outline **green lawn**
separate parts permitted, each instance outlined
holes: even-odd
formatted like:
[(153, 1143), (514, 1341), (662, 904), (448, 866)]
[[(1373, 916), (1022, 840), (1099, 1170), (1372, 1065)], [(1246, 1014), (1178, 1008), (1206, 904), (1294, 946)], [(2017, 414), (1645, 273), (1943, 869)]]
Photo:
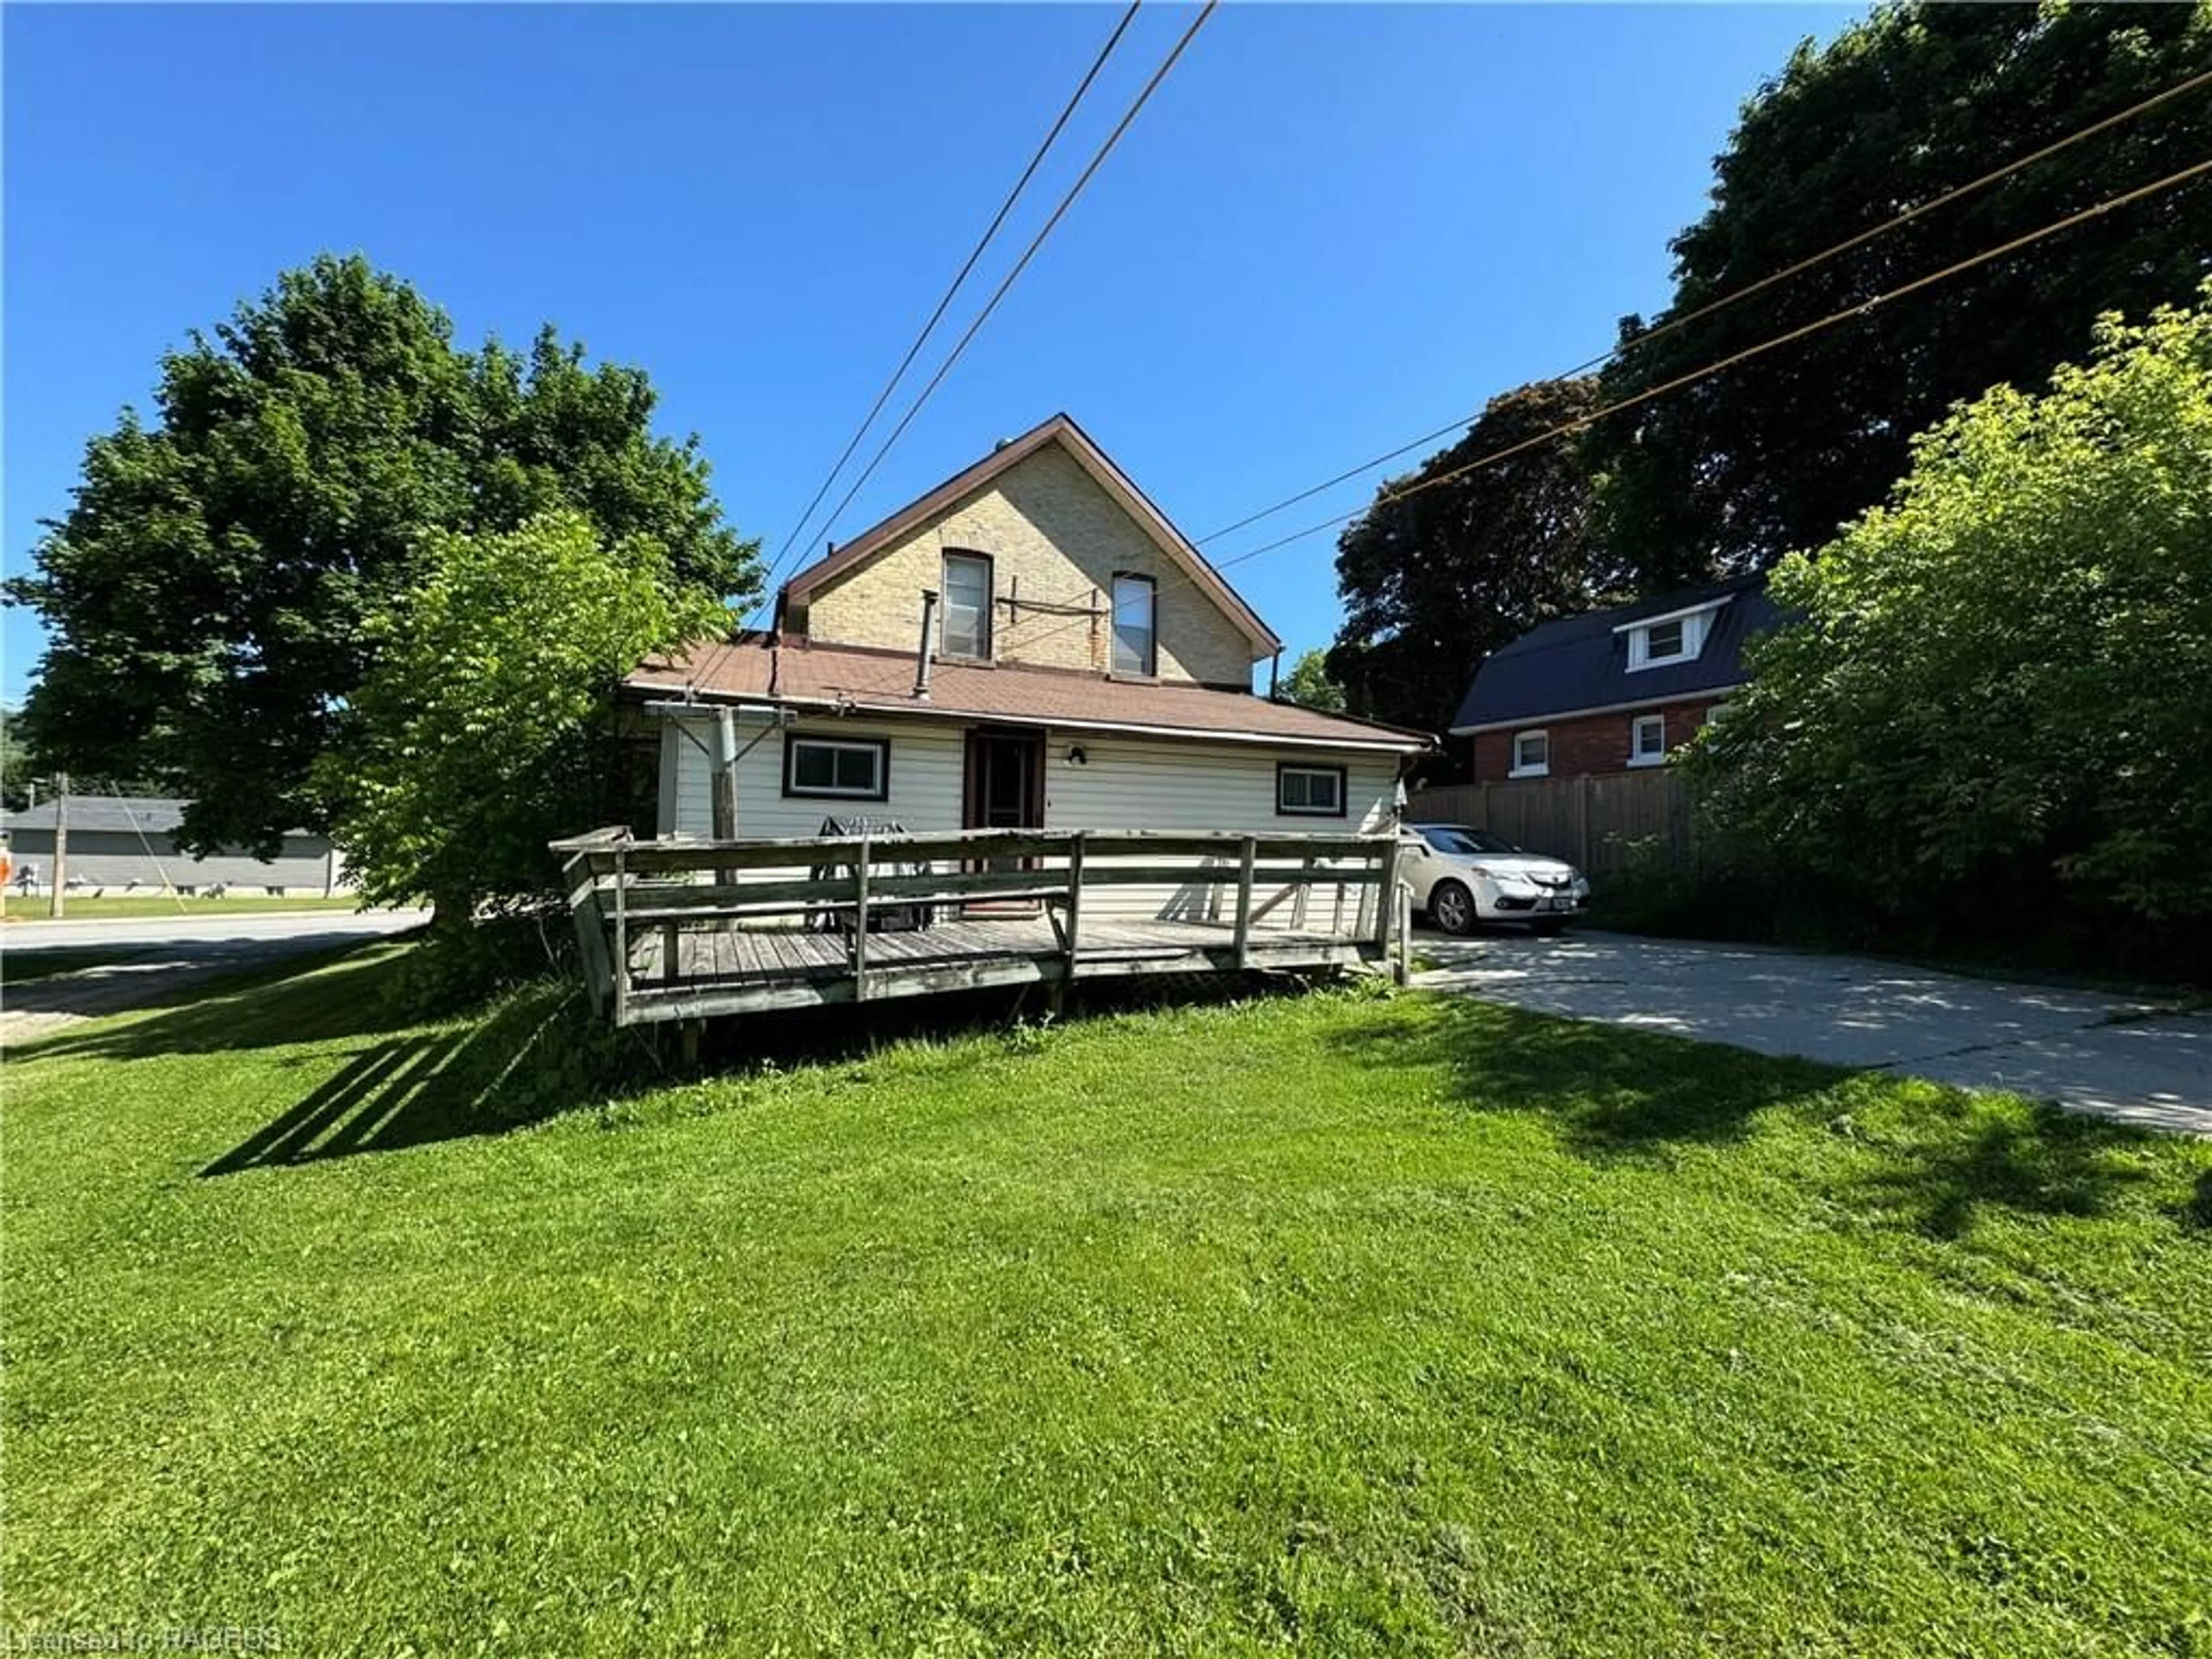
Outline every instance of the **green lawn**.
[(7, 1500), (0, 1620), (8, 1629), (275, 1626), (289, 1653), (1099, 1653), (2212, 1655), (2212, 1146), (2151, 1139), (2016, 1103), (1425, 997), (1338, 994), (1114, 1017), (802, 1059), (592, 1106), (571, 1003), (532, 991), (480, 1023), (391, 1028), (375, 992), (404, 947), (381, 946), (256, 992), (71, 1030), (10, 1063), (6, 1108)]
[[(335, 910), (349, 911), (361, 908), (358, 898), (349, 895), (327, 898), (307, 895), (278, 897), (259, 894), (216, 898), (202, 896), (82, 896), (72, 894), (65, 899), (64, 921), (166, 916), (222, 916), (246, 912), (257, 913)], [(40, 895), (25, 898), (11, 892), (7, 900), (6, 920), (10, 927), (33, 925), (51, 920), (49, 901)]]

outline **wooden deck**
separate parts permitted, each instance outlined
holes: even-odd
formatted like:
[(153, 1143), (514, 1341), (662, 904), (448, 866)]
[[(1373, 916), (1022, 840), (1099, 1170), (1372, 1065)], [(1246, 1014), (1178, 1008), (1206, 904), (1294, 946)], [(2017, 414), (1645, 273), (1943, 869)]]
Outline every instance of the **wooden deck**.
[[(1042, 984), (1055, 1002), (1069, 983), (1094, 977), (1389, 966), (1405, 971), (1405, 894), (1395, 885), (1395, 837), (1189, 836), (1112, 832), (975, 832), (969, 835), (765, 842), (642, 842), (605, 830), (554, 847), (566, 860), (583, 964), (594, 1009), (624, 1025), (992, 988)], [(1154, 915), (1127, 914), (1164, 890), (1170, 895)]]

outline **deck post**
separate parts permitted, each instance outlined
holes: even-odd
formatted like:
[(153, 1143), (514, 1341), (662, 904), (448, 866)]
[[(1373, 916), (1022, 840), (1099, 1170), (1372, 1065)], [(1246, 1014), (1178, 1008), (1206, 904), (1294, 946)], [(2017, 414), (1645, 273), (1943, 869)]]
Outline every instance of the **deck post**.
[[(737, 751), (734, 710), (726, 706), (716, 708), (714, 727), (710, 787), (710, 835), (718, 842), (736, 839)], [(720, 870), (714, 878), (728, 884), (743, 878), (734, 870)]]
[(1066, 957), (1065, 980), (1072, 981), (1076, 976), (1086, 833), (1079, 830), (1073, 833), (1069, 843), (1067, 873), (1068, 884), (1064, 929), (1064, 947)]
[(1402, 988), (1410, 983), (1410, 935), (1413, 888), (1408, 884), (1400, 883), (1395, 885), (1394, 907), (1397, 930), (1393, 975), (1395, 984)]
[(1291, 926), (1293, 932), (1303, 932), (1305, 927), (1309, 899), (1318, 861), (1310, 856), (1303, 860), (1301, 878), (1292, 899)]
[(703, 1018), (692, 1018), (682, 1020), (680, 1045), (682, 1066), (688, 1071), (696, 1069), (699, 1061), (701, 1042), (704, 1026)]
[(1376, 891), (1376, 926), (1375, 942), (1379, 957), (1387, 960), (1390, 948), (1401, 846), (1395, 836), (1383, 851), (1379, 884)]
[(628, 946), (627, 899), (628, 876), (624, 845), (618, 842), (615, 848), (615, 946), (611, 965), (614, 1018), (617, 1027), (626, 1024), (629, 975)]
[(1234, 934), (1235, 959), (1237, 970), (1243, 971), (1248, 966), (1256, 845), (1255, 837), (1246, 836), (1242, 842)]
[(870, 835), (864, 830), (855, 866), (853, 951), (854, 995), (855, 1002), (865, 1000), (866, 994), (866, 976), (868, 930), (868, 908)]

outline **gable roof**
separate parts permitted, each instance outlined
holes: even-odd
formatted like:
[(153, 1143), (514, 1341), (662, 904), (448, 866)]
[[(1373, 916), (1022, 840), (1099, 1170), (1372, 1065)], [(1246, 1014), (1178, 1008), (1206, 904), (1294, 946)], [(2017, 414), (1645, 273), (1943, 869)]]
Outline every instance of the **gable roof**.
[[(1755, 574), (1541, 624), (1484, 659), (1449, 728), (1455, 736), (1536, 719), (1671, 702), (1735, 688), (1747, 678), (1741, 655), (1746, 639), (1776, 626), (1783, 615), (1766, 595), (1765, 577)], [(1629, 671), (1627, 630), (1638, 622), (1710, 607), (1715, 611), (1699, 656), (1689, 661)]]
[(1152, 539), (1170, 560), (1248, 635), (1261, 657), (1280, 649), (1283, 643), (1196, 548), (1065, 412), (1056, 414), (1021, 436), (1001, 444), (989, 454), (786, 580), (782, 593), (787, 601), (802, 600), (818, 586), (867, 562), (929, 520), (947, 510), (1049, 444), (1057, 443)]
[(1322, 713), (1246, 694), (1177, 683), (1114, 681), (1080, 670), (934, 662), (927, 699), (915, 696), (915, 653), (749, 635), (732, 644), (701, 644), (683, 658), (650, 659), (623, 682), (629, 690), (853, 713), (964, 720), (1283, 746), (1414, 753), (1434, 747), (1428, 735)]

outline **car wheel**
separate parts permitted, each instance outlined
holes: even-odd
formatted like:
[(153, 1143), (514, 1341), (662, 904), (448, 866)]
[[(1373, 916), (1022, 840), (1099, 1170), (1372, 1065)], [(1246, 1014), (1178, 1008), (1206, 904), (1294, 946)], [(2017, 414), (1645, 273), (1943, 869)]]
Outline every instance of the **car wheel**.
[(1431, 918), (1441, 930), (1449, 934), (1463, 935), (1473, 932), (1478, 918), (1473, 894), (1463, 884), (1454, 880), (1444, 880), (1437, 884), (1431, 892), (1428, 906)]

